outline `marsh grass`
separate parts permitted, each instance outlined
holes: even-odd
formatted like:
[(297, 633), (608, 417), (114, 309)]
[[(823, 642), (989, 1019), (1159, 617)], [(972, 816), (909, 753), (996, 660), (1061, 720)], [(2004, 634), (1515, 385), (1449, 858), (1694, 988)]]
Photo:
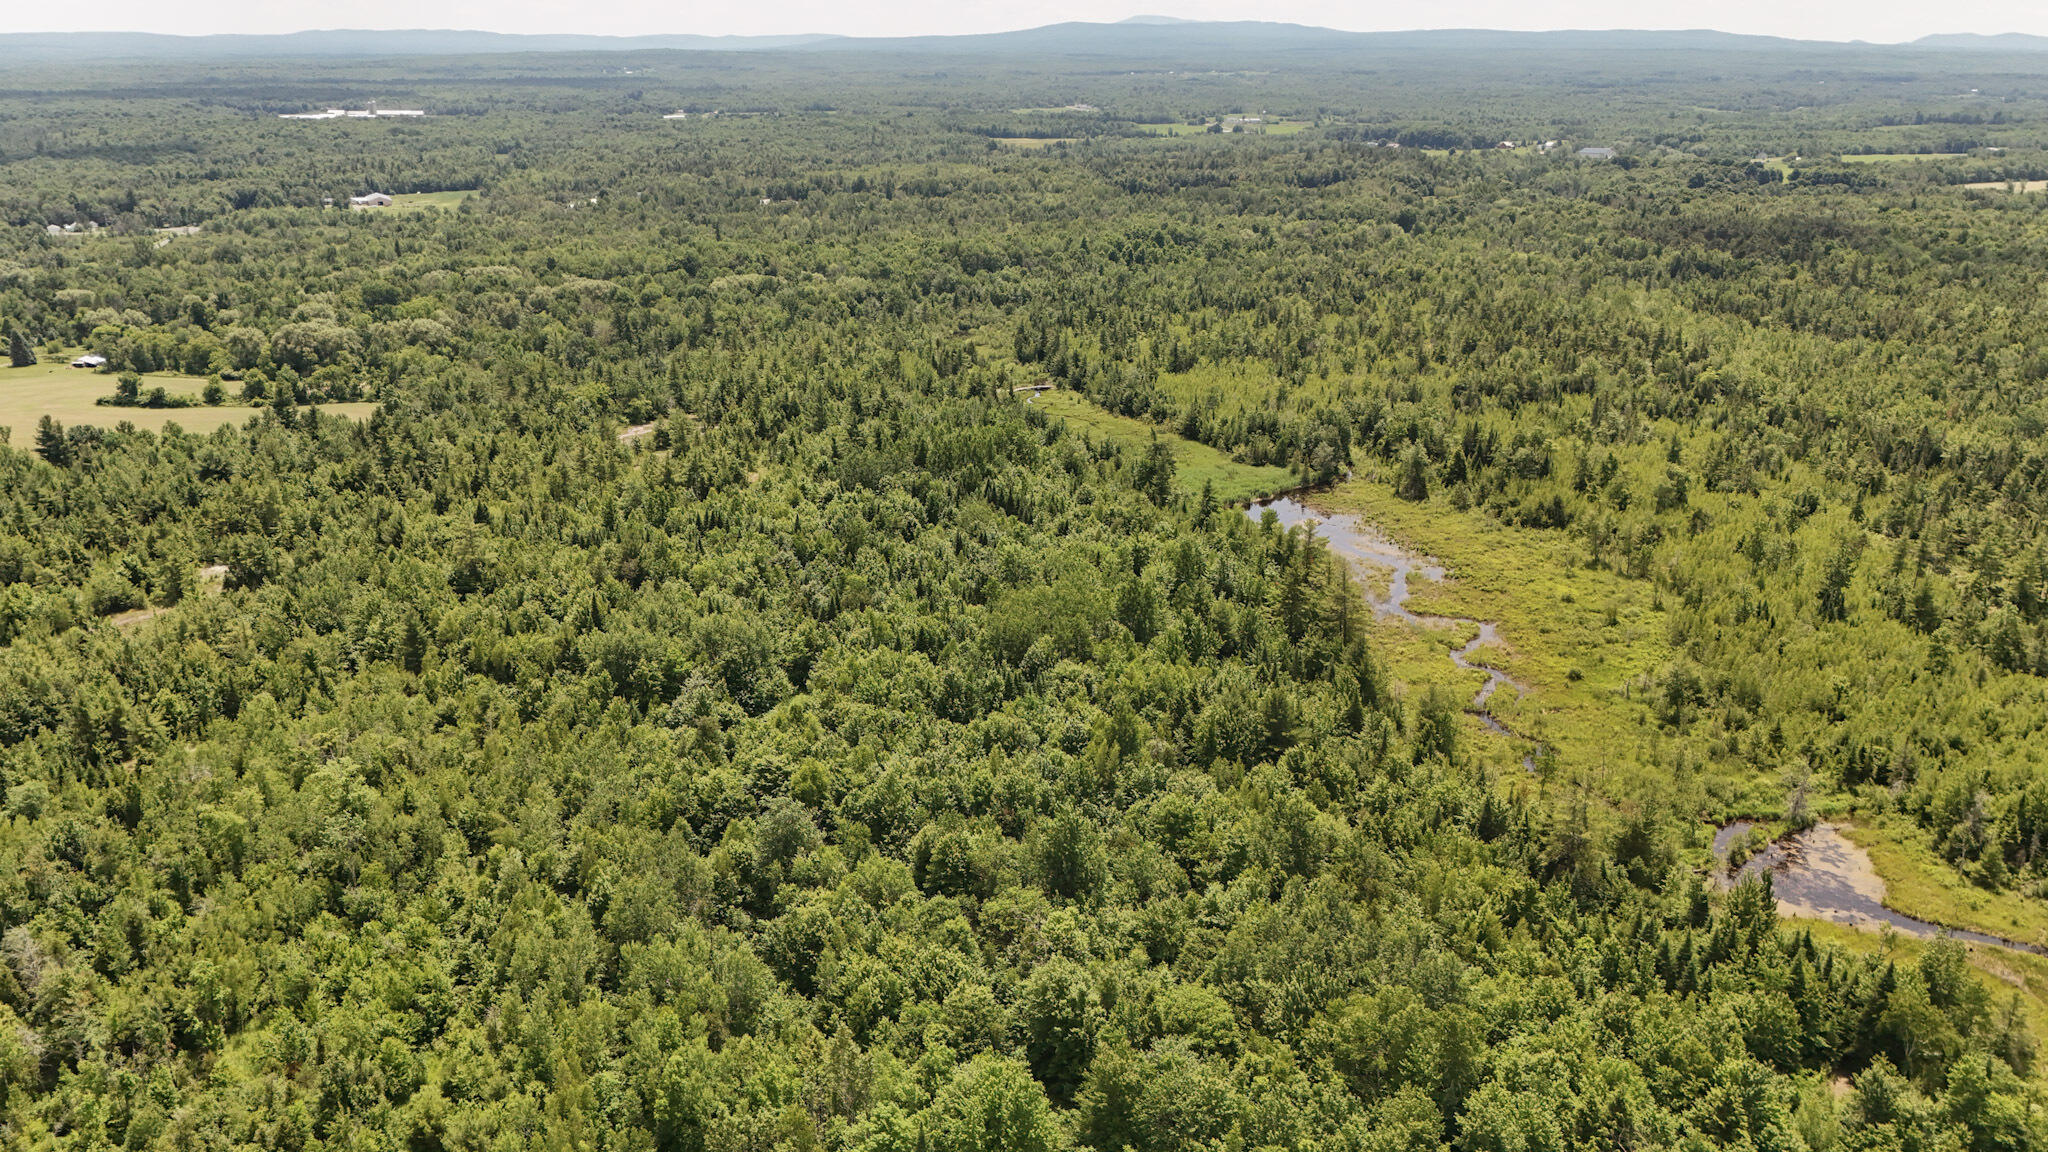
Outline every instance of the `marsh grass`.
[[(1506, 527), (1479, 511), (1459, 511), (1440, 499), (1415, 504), (1400, 499), (1382, 482), (1361, 480), (1337, 487), (1315, 501), (1333, 512), (1352, 514), (1379, 526), (1401, 544), (1443, 562), (1450, 572), (1445, 582), (1411, 581), (1410, 609), (1418, 613), (1496, 622), (1500, 642), (1473, 653), (1473, 661), (1499, 668), (1524, 687), (1523, 693), (1505, 685), (1490, 701), (1492, 713), (1514, 733), (1554, 749), (1559, 769), (1603, 774), (1625, 763), (1656, 764), (1662, 760), (1658, 737), (1636, 682), (1671, 659), (1662, 612), (1647, 584), (1581, 566), (1582, 547), (1562, 533)], [(1476, 624), (1423, 628), (1398, 621), (1384, 621), (1380, 627), (1390, 669), (1411, 686), (1442, 685), (1468, 702), (1486, 681), (1482, 672), (1458, 669), (1448, 655), (1476, 635)], [(1471, 725), (1491, 752), (1527, 751), (1486, 728), (1474, 717)]]
[(2028, 943), (2048, 943), (2048, 905), (2013, 890), (1993, 892), (1977, 885), (1933, 850), (1921, 828), (1898, 816), (1863, 817), (1843, 829), (1845, 835), (1869, 854), (1873, 865), (1887, 886), (1885, 903), (1899, 912), (1934, 923), (1960, 927)]
[(1172, 450), (1176, 466), (1175, 487), (1187, 495), (1198, 495), (1208, 483), (1216, 500), (1226, 503), (1240, 503), (1276, 494), (1296, 486), (1300, 482), (1288, 469), (1242, 463), (1219, 450), (1141, 421), (1113, 414), (1073, 391), (1052, 390), (1037, 394), (1034, 404), (1063, 419), (1073, 428), (1098, 438), (1105, 438), (1128, 449), (1143, 449), (1155, 434)]

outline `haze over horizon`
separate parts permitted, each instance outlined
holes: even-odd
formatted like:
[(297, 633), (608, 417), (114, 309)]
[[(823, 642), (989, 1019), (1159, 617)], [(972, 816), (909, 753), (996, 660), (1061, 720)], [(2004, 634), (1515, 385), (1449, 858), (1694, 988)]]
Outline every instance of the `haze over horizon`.
[[(381, 30), (455, 29), (520, 34), (655, 35), (659, 34), (913, 36), (1003, 32), (1069, 21), (1111, 22), (1147, 14), (1194, 20), (1260, 19), (1360, 32), (1455, 28), (1537, 31), (1568, 29), (1711, 30), (1815, 40), (1901, 42), (1943, 33), (2048, 35), (2048, 8), (2021, 0), (1974, 0), (1938, 7), (1889, 0), (1875, 4), (1836, 0), (1794, 6), (1765, 0), (1737, 0), (1712, 6), (1711, 14), (1674, 0), (1551, 0), (1531, 4), (1499, 0), (1448, 0), (1424, 8), (1358, 5), (1337, 0), (1282, 0), (1254, 11), (1219, 0), (1189, 0), (1168, 6), (1137, 1), (1110, 7), (1078, 0), (1062, 0), (1025, 7), (981, 0), (944, 4), (921, 0), (890, 4), (790, 0), (766, 6), (704, 8), (679, 17), (673, 8), (646, 0), (624, 0), (601, 7), (551, 0), (362, 0), (340, 13), (242, 0), (105, 0), (82, 19), (77, 9), (49, 8), (17, 16), (12, 33), (135, 32), (178, 34), (278, 34), (322, 29)], [(312, 13), (341, 17), (307, 22)]]

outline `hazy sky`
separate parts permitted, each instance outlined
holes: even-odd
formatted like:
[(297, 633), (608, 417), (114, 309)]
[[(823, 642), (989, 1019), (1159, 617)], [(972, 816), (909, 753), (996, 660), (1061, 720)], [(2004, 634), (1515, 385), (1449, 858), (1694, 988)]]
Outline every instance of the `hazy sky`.
[(516, 32), (574, 32), (598, 34), (827, 32), (868, 35), (999, 31), (1066, 20), (1114, 20), (1138, 13), (1165, 13), (1189, 18), (1281, 20), (1353, 30), (1465, 27), (1516, 29), (1593, 28), (1698, 28), (1822, 39), (1906, 40), (1932, 32), (2048, 32), (2048, 4), (2040, 0), (1684, 0), (1424, 0), (1420, 3), (1271, 0), (1264, 4), (1225, 0), (1179, 0), (1173, 3), (999, 2), (992, 0), (770, 0), (748, 3), (658, 0), (348, 0), (342, 3), (280, 3), (275, 0), (97, 0), (86, 6), (7, 0), (13, 14), (0, 24), (0, 31), (124, 30), (187, 33), (295, 31), (310, 28), (453, 28)]

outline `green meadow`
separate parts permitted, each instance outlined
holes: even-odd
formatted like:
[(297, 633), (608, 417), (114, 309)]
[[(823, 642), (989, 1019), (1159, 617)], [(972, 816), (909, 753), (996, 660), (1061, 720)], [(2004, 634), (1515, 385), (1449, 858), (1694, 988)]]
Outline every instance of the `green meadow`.
[(1207, 484), (1217, 500), (1238, 504), (1268, 496), (1295, 487), (1299, 481), (1288, 469), (1245, 464), (1216, 449), (1138, 420), (1112, 414), (1072, 391), (1053, 390), (1037, 394), (1034, 403), (1090, 436), (1111, 441), (1130, 449), (1142, 449), (1155, 436), (1171, 448), (1176, 464), (1176, 486), (1189, 495), (1199, 494)]
[[(1408, 606), (1415, 613), (1496, 622), (1500, 645), (1474, 653), (1473, 662), (1498, 667), (1523, 686), (1524, 693), (1504, 686), (1489, 702), (1493, 715), (1524, 740), (1507, 740), (1472, 718), (1467, 730), (1500, 766), (1516, 765), (1534, 742), (1553, 752), (1545, 771), (1593, 775), (1621, 784), (1626, 765), (1655, 760), (1657, 739), (1634, 685), (1670, 657), (1662, 612), (1651, 589), (1610, 572), (1583, 567), (1581, 550), (1562, 534), (1508, 527), (1476, 510), (1460, 511), (1441, 498), (1416, 504), (1400, 500), (1385, 483), (1361, 479), (1315, 497), (1316, 505), (1375, 524), (1396, 542), (1445, 564), (1449, 579), (1439, 583), (1411, 579)], [(1380, 626), (1390, 668), (1413, 692), (1435, 685), (1468, 702), (1486, 681), (1483, 672), (1456, 669), (1448, 655), (1475, 634), (1475, 626), (1421, 627), (1391, 620)]]
[[(27, 446), (41, 418), (47, 414), (66, 426), (89, 425), (111, 428), (125, 421), (139, 429), (155, 431), (173, 423), (189, 432), (209, 432), (220, 427), (243, 422), (259, 410), (240, 404), (170, 408), (98, 406), (96, 399), (113, 393), (116, 379), (111, 375), (68, 366), (78, 352), (74, 351), (44, 355), (38, 364), (24, 368), (0, 367), (0, 428), (11, 429), (11, 443)], [(142, 376), (142, 390), (163, 386), (170, 395), (197, 396), (208, 379), (171, 373), (150, 373)], [(364, 418), (377, 407), (375, 402), (322, 405), (322, 412)]]
[[(394, 195), (389, 210), (408, 212), (436, 209), (456, 210), (465, 202), (478, 195), (478, 191), (474, 189), (398, 194)], [(374, 211), (383, 210), (376, 208), (360, 208), (359, 210)]]

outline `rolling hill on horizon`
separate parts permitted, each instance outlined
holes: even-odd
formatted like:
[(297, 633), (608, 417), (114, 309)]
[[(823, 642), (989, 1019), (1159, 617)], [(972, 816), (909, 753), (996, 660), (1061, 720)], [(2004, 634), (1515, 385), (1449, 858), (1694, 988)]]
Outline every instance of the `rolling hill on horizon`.
[(714, 52), (859, 51), (965, 54), (1044, 51), (1124, 56), (1193, 51), (1340, 53), (1359, 51), (1429, 49), (1483, 52), (1549, 49), (1581, 51), (1735, 51), (1756, 49), (2013, 52), (2048, 51), (2048, 38), (2023, 34), (1938, 34), (1901, 44), (1793, 39), (1701, 29), (1512, 31), (1485, 29), (1429, 29), (1359, 32), (1272, 21), (1200, 21), (1146, 14), (1111, 23), (1064, 22), (995, 33), (893, 37), (850, 36), (826, 33), (757, 36), (530, 34), (451, 29), (384, 30), (330, 29), (278, 34), (181, 35), (133, 32), (0, 33), (0, 53), (13, 60), (152, 58), (348, 57), (681, 50)]
[(1989, 51), (2048, 51), (2048, 37), (2021, 33), (1984, 34), (1968, 33), (1928, 35), (1912, 42), (1910, 46), (1944, 50)]

